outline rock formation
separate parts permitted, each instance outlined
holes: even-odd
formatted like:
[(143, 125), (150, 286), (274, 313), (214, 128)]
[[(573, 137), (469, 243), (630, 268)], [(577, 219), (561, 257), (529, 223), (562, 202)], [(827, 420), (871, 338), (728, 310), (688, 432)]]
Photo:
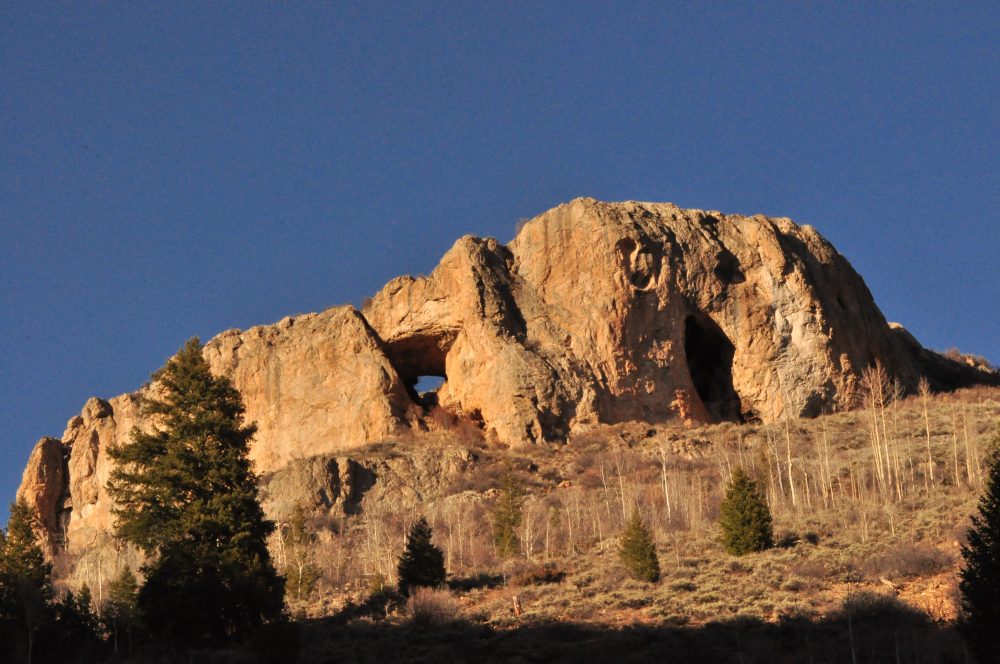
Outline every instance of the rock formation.
[[(904, 329), (888, 325), (860, 276), (817, 231), (784, 218), (750, 217), (681, 209), (673, 205), (576, 199), (527, 222), (509, 245), (469, 236), (460, 238), (429, 277), (400, 277), (390, 282), (359, 311), (347, 305), (246, 330), (224, 332), (206, 344), (205, 354), (214, 372), (229, 376), (245, 398), (248, 418), (260, 427), (251, 451), (258, 471), (270, 478), (261, 493), (271, 514), (284, 514), (300, 497), (324, 509), (358, 510), (362, 493), (384, 476), (407, 472), (350, 458), (367, 444), (435, 426), (432, 414), (441, 410), (476, 424), (494, 444), (520, 446), (561, 442), (571, 433), (599, 423), (646, 422), (774, 421), (849, 407), (862, 370), (878, 361), (909, 391), (923, 375), (939, 390), (980, 382), (1000, 383), (990, 368), (956, 362), (924, 349)], [(44, 437), (32, 452), (19, 493), (38, 511), (51, 555), (61, 552), (77, 558), (106, 545), (111, 529), (107, 445), (127, 442), (132, 427), (143, 426), (138, 404), (145, 388), (110, 400), (90, 399), (59, 440)], [(435, 394), (417, 395), (415, 385), (425, 375), (445, 379)], [(469, 459), (454, 458), (442, 472), (459, 473)], [(420, 489), (399, 479), (415, 497)]]

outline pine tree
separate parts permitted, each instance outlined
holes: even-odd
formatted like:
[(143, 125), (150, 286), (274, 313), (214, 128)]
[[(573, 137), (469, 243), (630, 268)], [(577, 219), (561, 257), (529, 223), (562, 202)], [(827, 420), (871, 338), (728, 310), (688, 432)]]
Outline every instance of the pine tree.
[(962, 596), (963, 615), (959, 627), (970, 649), (980, 662), (991, 662), (1000, 661), (1000, 551), (1000, 431), (991, 442), (989, 452), (989, 476), (984, 494), (980, 498), (977, 515), (971, 517), (972, 524), (967, 534), (967, 542), (961, 549), (965, 564), (961, 571), (959, 588)]
[(418, 587), (438, 587), (444, 584), (446, 577), (443, 552), (431, 542), (432, 530), (425, 517), (421, 517), (409, 530), (405, 550), (398, 562), (399, 591), (408, 596), (411, 588)]
[(503, 560), (519, 554), (521, 545), (517, 530), (522, 520), (522, 508), (524, 500), (524, 492), (514, 475), (508, 470), (501, 481), (500, 491), (495, 507), (493, 517), (493, 536), (497, 554)]
[(306, 599), (312, 594), (321, 575), (314, 563), (314, 554), (315, 536), (307, 529), (305, 514), (301, 504), (296, 503), (287, 528), (282, 534), (282, 538), (286, 560), (285, 570), (286, 590), (295, 600), (300, 602)]
[(74, 662), (92, 662), (98, 659), (97, 655), (104, 645), (99, 630), (99, 622), (92, 606), (92, 593), (85, 583), (76, 594), (69, 592), (60, 600), (53, 604), (52, 611), (54, 618), (41, 642), (42, 646), (39, 650), (44, 661)]
[(92, 592), (88, 584), (84, 583), (80, 588), (76, 598), (74, 609), (79, 622), (80, 636), (82, 641), (94, 640), (98, 633), (99, 625), (97, 616), (93, 602)]
[(127, 565), (119, 575), (108, 586), (108, 596), (104, 606), (103, 615), (106, 627), (111, 634), (113, 646), (116, 653), (122, 648), (129, 657), (132, 653), (132, 634), (138, 623), (138, 612), (137, 603), (138, 585), (135, 575)]
[(36, 638), (39, 628), (48, 617), (52, 592), (50, 581), (51, 565), (45, 562), (44, 554), (37, 540), (35, 532), (36, 519), (30, 507), (23, 499), (10, 505), (10, 516), (0, 549), (0, 635), (14, 646), (19, 660), (27, 662), (32, 661)]
[(183, 645), (241, 635), (262, 624), (282, 618), (284, 583), (275, 571), (265, 541), (274, 529), (273, 523), (265, 519), (257, 496), (258, 482), (247, 453), (256, 427), (242, 424), (245, 411), (241, 396), (226, 378), (212, 376), (197, 338), (192, 339), (154, 375), (153, 397), (144, 398), (141, 411), (153, 425), (149, 432), (134, 428), (130, 444), (110, 447), (109, 453), (115, 465), (107, 488), (116, 502), (114, 512), (117, 536), (138, 546), (153, 560), (142, 569), (146, 580), (138, 594), (138, 605), (150, 630)]
[(660, 569), (655, 547), (650, 533), (643, 522), (638, 509), (635, 509), (621, 537), (619, 548), (619, 555), (630, 575), (637, 579), (653, 583), (660, 579)]
[(773, 546), (773, 538), (771, 514), (758, 482), (754, 481), (741, 469), (736, 469), (726, 489), (725, 497), (720, 505), (720, 524), (722, 531), (722, 543), (727, 552), (734, 555), (743, 555), (764, 550)]

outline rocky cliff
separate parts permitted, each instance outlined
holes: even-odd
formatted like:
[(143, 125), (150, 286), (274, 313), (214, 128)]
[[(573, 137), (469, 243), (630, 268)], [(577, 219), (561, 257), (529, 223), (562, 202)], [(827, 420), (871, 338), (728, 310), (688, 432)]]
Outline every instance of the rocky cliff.
[[(527, 222), (510, 244), (468, 236), (459, 239), (428, 277), (400, 277), (390, 282), (359, 311), (347, 305), (250, 329), (225, 331), (206, 344), (205, 353), (214, 371), (230, 377), (246, 401), (248, 418), (260, 427), (251, 451), (258, 471), (270, 479), (263, 491), (266, 507), (278, 517), (300, 496), (322, 509), (359, 510), (363, 491), (380, 481), (379, 473), (406, 474), (406, 469), (366, 464), (350, 455), (367, 444), (456, 422), (475, 423), (492, 444), (518, 446), (560, 443), (571, 433), (599, 423), (648, 422), (774, 421), (849, 407), (862, 370), (879, 360), (904, 389), (913, 389), (922, 375), (938, 390), (1000, 379), (989, 367), (953, 361), (923, 348), (904, 329), (888, 325), (860, 276), (817, 231), (784, 218), (750, 217), (681, 209), (673, 205), (576, 199)], [(50, 553), (78, 561), (96, 551), (112, 551), (106, 446), (127, 441), (132, 427), (142, 425), (138, 404), (145, 389), (108, 400), (90, 399), (59, 439), (42, 438), (31, 455), (19, 493), (38, 511)], [(419, 476), (461, 472), (469, 460), (459, 451), (454, 459), (424, 459), (414, 477), (395, 480), (410, 495), (420, 498)], [(417, 380), (430, 375), (445, 380), (436, 393), (416, 394)]]

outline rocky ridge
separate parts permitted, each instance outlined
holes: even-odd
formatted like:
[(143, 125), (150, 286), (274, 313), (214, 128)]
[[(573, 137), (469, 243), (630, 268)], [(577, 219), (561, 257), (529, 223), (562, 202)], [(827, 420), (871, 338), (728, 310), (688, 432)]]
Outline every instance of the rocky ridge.
[[(363, 446), (411, 433), (462, 425), (479, 427), (491, 445), (526, 447), (557, 443), (592, 426), (633, 421), (652, 422), (775, 421), (850, 407), (863, 370), (878, 360), (905, 390), (913, 390), (923, 375), (937, 391), (978, 383), (1000, 384), (1000, 377), (990, 366), (950, 359), (923, 348), (907, 331), (887, 323), (861, 277), (820, 233), (784, 218), (747, 217), (640, 202), (608, 203), (582, 197), (529, 220), (510, 244), (469, 236), (459, 239), (429, 276), (394, 278), (359, 311), (349, 305), (283, 320), (271, 325), (224, 332), (207, 343), (204, 352), (214, 372), (230, 377), (245, 399), (248, 418), (260, 427), (251, 451), (258, 471), (266, 477), (261, 496), (271, 516), (280, 517), (299, 499), (321, 510), (359, 511), (369, 500), (419, 500), (441, 475), (461, 474), (474, 459), (463, 449), (390, 464), (356, 456)], [(132, 427), (146, 425), (139, 411), (141, 396), (156, 384), (109, 400), (91, 398), (59, 439), (43, 437), (32, 452), (18, 493), (38, 512), (50, 556), (61, 555), (74, 564), (94, 555), (121, 556), (111, 539), (107, 445), (127, 442)], [(415, 392), (420, 377), (445, 379), (434, 393)], [(381, 483), (394, 491), (368, 491)]]

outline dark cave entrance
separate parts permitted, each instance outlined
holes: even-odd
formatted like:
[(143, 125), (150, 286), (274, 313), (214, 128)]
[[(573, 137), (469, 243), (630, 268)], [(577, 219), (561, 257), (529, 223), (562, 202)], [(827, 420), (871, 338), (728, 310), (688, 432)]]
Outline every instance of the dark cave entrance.
[(684, 343), (687, 362), (694, 387), (713, 421), (724, 421), (743, 422), (745, 419), (741, 411), (741, 401), (733, 386), (732, 369), (734, 346), (715, 322), (703, 314), (693, 314), (686, 317)]
[(425, 410), (429, 410), (438, 404), (437, 391), (447, 379), (445, 368), (445, 358), (453, 339), (432, 335), (416, 335), (387, 344), (386, 350), (389, 358), (405, 385), (411, 399)]

